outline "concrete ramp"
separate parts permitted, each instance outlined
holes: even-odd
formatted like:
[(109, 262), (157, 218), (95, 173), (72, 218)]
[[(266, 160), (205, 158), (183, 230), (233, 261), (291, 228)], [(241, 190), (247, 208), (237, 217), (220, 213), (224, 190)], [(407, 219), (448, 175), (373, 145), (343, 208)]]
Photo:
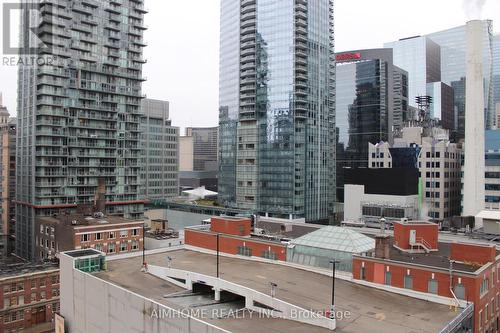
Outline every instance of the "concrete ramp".
[(265, 316), (281, 318), (307, 324), (329, 329), (334, 330), (336, 326), (335, 319), (328, 318), (321, 314), (305, 309), (252, 289), (218, 278), (194, 272), (152, 265), (148, 265), (148, 273), (176, 285), (189, 290), (193, 290), (194, 286), (198, 286), (202, 285), (212, 288), (215, 292), (214, 296), (216, 301), (220, 301), (221, 296), (221, 292), (225, 291), (245, 298), (245, 308)]

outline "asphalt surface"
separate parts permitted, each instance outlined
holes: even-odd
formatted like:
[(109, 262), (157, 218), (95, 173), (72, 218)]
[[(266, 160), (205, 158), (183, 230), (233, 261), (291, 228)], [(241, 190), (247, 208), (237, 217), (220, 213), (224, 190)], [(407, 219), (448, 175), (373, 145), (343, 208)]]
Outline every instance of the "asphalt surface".
[[(448, 310), (448, 306), (436, 304), (362, 286), (346, 281), (336, 279), (336, 310), (346, 314), (346, 318), (338, 319), (336, 332), (371, 332), (375, 333), (398, 332), (404, 333), (425, 332), (438, 332), (459, 313)], [(330, 307), (332, 281), (331, 277), (290, 267), (232, 258), (220, 257), (220, 266), (221, 278), (265, 293), (270, 293), (269, 282), (278, 283), (276, 297), (285, 301), (312, 311), (324, 311)], [(161, 279), (140, 272), (141, 257), (108, 261), (108, 271), (99, 273), (99, 277), (117, 284), (156, 301), (175, 308), (180, 306), (162, 296), (182, 290)], [(288, 320), (267, 318), (255, 316), (248, 316), (219, 318), (202, 318), (206, 321), (233, 332), (330, 332), (328, 330)], [(216, 276), (216, 256), (185, 250), (180, 250), (161, 254), (148, 255), (146, 261), (152, 265), (167, 266), (167, 255), (172, 258), (172, 267)]]

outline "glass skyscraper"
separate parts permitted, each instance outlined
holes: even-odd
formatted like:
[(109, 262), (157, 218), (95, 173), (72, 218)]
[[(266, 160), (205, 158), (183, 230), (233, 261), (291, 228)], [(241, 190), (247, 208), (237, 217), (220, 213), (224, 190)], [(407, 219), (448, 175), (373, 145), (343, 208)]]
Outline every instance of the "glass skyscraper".
[(393, 64), (392, 48), (379, 49), (359, 50), (337, 54), (336, 81), (336, 98), (337, 154), (336, 158), (337, 170), (337, 199), (342, 203), (344, 199), (344, 168), (351, 168), (368, 167), (369, 143), (375, 144), (381, 141), (393, 141), (394, 133), (402, 127), (402, 123), (406, 120), (408, 109), (408, 73)]
[(335, 75), (333, 41), (333, 2), (329, 0), (308, 1), (302, 0), (221, 0), (221, 13), (219, 168), (219, 197), (221, 204), (240, 208), (251, 212), (289, 218), (303, 218), (307, 221), (327, 220), (333, 211), (335, 179), (335, 144), (334, 81)]
[[(454, 96), (456, 117), (458, 120), (458, 127), (459, 137), (463, 136), (464, 121), (465, 103), (465, 95), (459, 92), (465, 90), (466, 62), (466, 25), (461, 26), (429, 34), (426, 36), (440, 45), (441, 51), (441, 81), (453, 87), (455, 92)], [(494, 69), (493, 64), (493, 44), (492, 21), (488, 20), (483, 20), (483, 65), (485, 94), (485, 128), (490, 129), (494, 124), (494, 105), (493, 86), (492, 82)]]
[[(63, 211), (74, 212), (78, 204), (93, 205), (98, 184), (104, 183), (106, 187), (106, 214), (117, 214), (129, 218), (140, 218), (143, 212), (143, 201), (139, 200), (140, 172), (140, 137), (142, 66), (145, 61), (142, 56), (145, 8), (142, 0), (41, 1), (33, 3), (22, 0), (26, 10), (30, 6), (37, 6), (36, 11), (22, 11), (31, 14), (30, 19), (22, 20), (20, 46), (38, 39), (44, 43), (37, 56), (42, 60), (31, 66), (27, 64), (19, 66), (18, 95), (18, 125), (16, 167), (16, 250), (21, 257), (34, 258), (35, 238), (34, 221), (36, 216), (57, 214)], [(30, 31), (34, 23), (36, 29), (36, 35)]]
[(409, 76), (409, 105), (416, 106), (415, 98), (426, 94), (427, 87), (427, 83), (433, 82), (437, 82), (441, 80), (440, 61), (440, 46), (428, 38), (419, 36), (415, 37), (405, 38), (395, 42), (385, 43), (384, 47), (393, 49), (394, 64), (399, 67), (407, 71)]
[(432, 101), (429, 112), (432, 119), (439, 119), (443, 127), (451, 130), (455, 129), (453, 97), (453, 89), (448, 85), (441, 82), (441, 51), (440, 46), (429, 38), (424, 36), (415, 36), (384, 44), (384, 47), (393, 48), (394, 62), (395, 65), (407, 71), (409, 80), (408, 86), (409, 92), (408, 101), (410, 106), (417, 107), (416, 97), (426, 95), (432, 97)]

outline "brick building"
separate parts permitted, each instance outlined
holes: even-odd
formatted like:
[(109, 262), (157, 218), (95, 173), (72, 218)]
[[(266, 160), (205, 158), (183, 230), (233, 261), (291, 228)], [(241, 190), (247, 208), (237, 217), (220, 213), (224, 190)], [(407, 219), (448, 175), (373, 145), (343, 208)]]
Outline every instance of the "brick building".
[(376, 249), (372, 256), (353, 256), (353, 278), (394, 287), (407, 289), (419, 292), (428, 293), (474, 303), (474, 332), (497, 332), (500, 327), (499, 319), (500, 311), (500, 253), (494, 245), (484, 245), (473, 243), (448, 243), (438, 242), (438, 226), (429, 222), (396, 222), (394, 226), (394, 238), (384, 234), (376, 236)]
[(53, 323), (54, 313), (59, 312), (59, 295), (60, 291), (59, 278), (59, 269), (57, 263), (47, 263), (38, 265), (22, 263), (9, 263), (2, 262), (0, 269), (0, 332), (10, 333), (31, 329), (35, 332), (47, 332), (52, 331), (54, 327)]
[(286, 261), (286, 246), (278, 240), (269, 240), (259, 236), (252, 235), (252, 223), (249, 218), (229, 217), (211, 217), (211, 225), (207, 225), (185, 228), (185, 244), (190, 246), (199, 247), (215, 251), (217, 250), (217, 238), (219, 242), (219, 250), (224, 253), (239, 255), (261, 257), (271, 259)]
[(142, 250), (143, 242), (143, 221), (130, 220), (117, 216), (107, 216), (97, 215), (89, 216), (73, 214), (71, 215), (60, 214), (52, 217), (38, 217), (36, 220), (36, 229), (35, 238), (36, 254), (39, 259), (53, 258), (57, 252), (86, 248), (92, 248), (110, 254), (138, 251)]

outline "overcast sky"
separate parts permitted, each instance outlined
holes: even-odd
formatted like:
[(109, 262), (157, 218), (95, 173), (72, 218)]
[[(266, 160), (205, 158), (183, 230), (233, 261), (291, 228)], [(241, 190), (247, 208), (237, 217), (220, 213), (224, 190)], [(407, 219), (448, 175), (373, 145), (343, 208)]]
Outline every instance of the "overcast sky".
[[(148, 97), (170, 101), (170, 116), (175, 126), (213, 126), (218, 124), (218, 62), (219, 40), (219, 0), (145, 0), (146, 6), (149, 10), (145, 20), (149, 28), (144, 36), (149, 45), (145, 50), (145, 57), (149, 60), (144, 69), (144, 75), (148, 78), (143, 87), (143, 91)], [(485, 0), (465, 0), (469, 8), (466, 16), (462, 0), (336, 0), (335, 5), (335, 27), (336, 51), (355, 49), (382, 47), (383, 43), (410, 36), (425, 34), (461, 25), (471, 18), (476, 18), (479, 14), (473, 13), (470, 4)], [(16, 68), (0, 65), (0, 90), (4, 96), (4, 104), (8, 106), (11, 114), (15, 114), (16, 86)], [(482, 18), (493, 19), (495, 32), (500, 32), (500, 0), (486, 0), (482, 13)], [(0, 0), (1, 4), (8, 1)]]

